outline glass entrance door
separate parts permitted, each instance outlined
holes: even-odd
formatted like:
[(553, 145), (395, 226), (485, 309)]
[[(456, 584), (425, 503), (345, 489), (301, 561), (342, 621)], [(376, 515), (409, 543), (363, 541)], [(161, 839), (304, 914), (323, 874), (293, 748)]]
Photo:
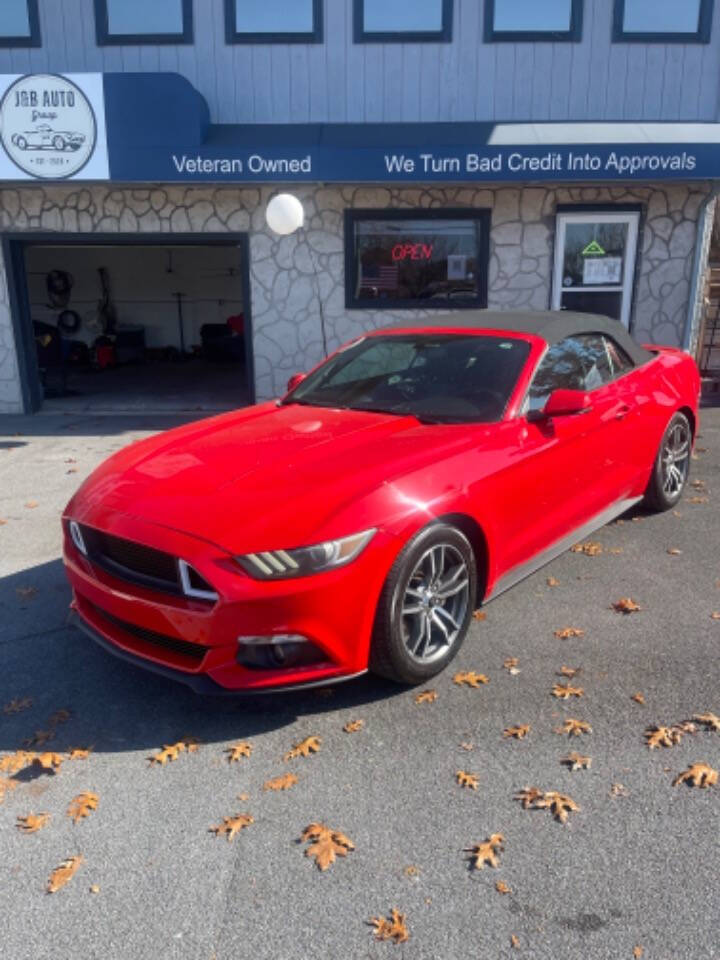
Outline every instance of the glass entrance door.
[(603, 212), (597, 213), (558, 213), (556, 227), (552, 309), (563, 309), (607, 315), (622, 322), (625, 327), (629, 326), (638, 235), (639, 212)]

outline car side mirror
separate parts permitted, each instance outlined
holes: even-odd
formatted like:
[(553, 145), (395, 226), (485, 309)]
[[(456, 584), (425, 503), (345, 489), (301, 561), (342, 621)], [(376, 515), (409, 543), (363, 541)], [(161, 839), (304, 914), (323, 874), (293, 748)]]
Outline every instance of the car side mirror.
[(547, 419), (562, 416), (575, 415), (588, 412), (592, 406), (589, 394), (579, 390), (557, 389), (550, 394), (542, 410), (542, 416)]
[(296, 373), (290, 377), (287, 383), (287, 392), (294, 390), (307, 376), (307, 374), (300, 372), (301, 373)]

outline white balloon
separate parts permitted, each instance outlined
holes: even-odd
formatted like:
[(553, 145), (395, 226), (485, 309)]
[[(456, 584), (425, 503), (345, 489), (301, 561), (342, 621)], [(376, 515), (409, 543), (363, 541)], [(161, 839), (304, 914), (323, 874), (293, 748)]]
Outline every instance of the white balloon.
[(296, 196), (286, 193), (274, 195), (267, 205), (266, 210), (266, 220), (269, 227), (276, 233), (282, 235), (289, 235), (304, 225), (304, 212), (302, 204)]

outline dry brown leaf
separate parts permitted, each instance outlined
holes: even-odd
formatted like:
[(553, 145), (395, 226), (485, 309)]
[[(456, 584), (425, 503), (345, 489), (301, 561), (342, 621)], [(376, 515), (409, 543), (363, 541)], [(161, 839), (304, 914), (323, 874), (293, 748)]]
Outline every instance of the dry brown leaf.
[(311, 842), (304, 852), (306, 856), (314, 858), (317, 866), (322, 871), (328, 869), (330, 865), (334, 863), (337, 856), (345, 857), (347, 852), (355, 849), (354, 845), (350, 839), (341, 832), (328, 827), (321, 823), (315, 822), (307, 826), (301, 835), (300, 842)]
[(571, 552), (578, 553), (582, 553), (588, 556), (595, 556), (601, 554), (603, 551), (603, 547), (599, 542), (591, 541), (586, 541), (588, 542), (578, 543), (571, 547)]
[(641, 705), (645, 705), (645, 699), (644, 695), (640, 692), (635, 692), (631, 697), (632, 700)]
[(609, 551), (610, 554), (615, 555), (619, 555), (624, 553), (624, 548), (618, 547), (616, 548), (611, 548)]
[(474, 671), (462, 671), (455, 674), (453, 678), (453, 682), (458, 685), (466, 685), (477, 689), (480, 685), (489, 683), (489, 678), (483, 674), (479, 674)]
[(32, 757), (32, 764), (40, 767), (46, 770), (55, 772), (59, 770), (63, 762), (63, 758), (60, 754), (53, 752), (43, 752)]
[(90, 813), (97, 809), (99, 802), (99, 795), (91, 791), (85, 791), (74, 797), (69, 806), (67, 812), (67, 816), (71, 818), (76, 825), (82, 819), (88, 817)]
[(519, 725), (513, 726), (504, 729), (503, 734), (503, 738), (513, 738), (521, 740), (528, 734), (531, 728), (530, 724), (523, 724)]
[(415, 865), (409, 865), (404, 868), (403, 872), (405, 876), (411, 877), (415, 877), (419, 875), (421, 871), (419, 867)]
[(706, 496), (694, 496), (686, 498), (686, 502), (690, 504), (704, 504), (709, 502), (709, 498)]
[(516, 657), (509, 657), (504, 660), (503, 665), (506, 669), (511, 670), (519, 665), (519, 659)]
[(151, 765), (165, 765), (169, 762), (177, 760), (180, 754), (185, 748), (182, 742), (171, 745), (166, 745), (156, 754), (148, 758)]
[(481, 844), (477, 844), (471, 848), (467, 848), (463, 851), (471, 855), (467, 858), (470, 861), (474, 869), (483, 869), (486, 863), (495, 868), (498, 864), (497, 854), (503, 851), (504, 838), (503, 835), (497, 833), (491, 835), (487, 841)]
[(582, 629), (569, 626), (555, 631), (554, 634), (556, 638), (562, 639), (566, 639), (584, 636), (585, 631)]
[(316, 736), (309, 736), (293, 746), (284, 756), (285, 761), (301, 756), (308, 757), (313, 753), (319, 752), (322, 741), (320, 737)]
[(466, 787), (477, 791), (478, 783), (478, 779), (477, 775), (464, 771), (460, 770), (456, 772), (456, 779), (458, 784), (462, 787)]
[(428, 689), (417, 694), (414, 698), (416, 704), (436, 702), (438, 696), (436, 690)]
[(633, 957), (637, 960), (642, 957), (644, 952), (644, 948), (640, 945), (636, 945), (633, 949)]
[(276, 791), (287, 790), (298, 782), (297, 776), (289, 772), (281, 776), (276, 777), (265, 782), (263, 786), (263, 791)]
[(714, 620), (720, 620), (720, 611), (714, 611), (710, 614), (710, 618)]
[(68, 760), (82, 760), (87, 759), (92, 751), (93, 747), (92, 746), (85, 748), (69, 748), (68, 755)]
[(543, 791), (536, 787), (527, 787), (517, 793), (515, 798), (521, 802), (523, 809), (527, 809), (536, 805), (536, 802), (544, 796)]
[(245, 741), (241, 741), (224, 750), (224, 753), (228, 754), (228, 763), (238, 762), (242, 757), (246, 758), (250, 757), (252, 750), (252, 744)]
[(210, 827), (209, 831), (214, 833), (217, 837), (225, 833), (229, 843), (239, 831), (254, 823), (254, 818), (248, 814), (239, 814), (232, 817), (224, 817), (222, 824)]
[(556, 728), (555, 732), (560, 734), (565, 733), (569, 736), (579, 736), (586, 733), (592, 733), (592, 726), (587, 722), (575, 719), (576, 718), (567, 718), (561, 728)]
[(520, 943), (519, 939), (515, 934), (511, 934), (510, 939), (511, 947), (519, 950)]
[(576, 668), (572, 668), (565, 665), (562, 665), (558, 672), (559, 674), (570, 679), (574, 678), (581, 671), (580, 667)]
[(707, 764), (703, 762), (697, 762), (690, 765), (686, 771), (678, 775), (673, 782), (673, 786), (683, 783), (689, 783), (693, 786), (703, 788), (714, 786), (718, 781), (718, 771)]
[(4, 518), (0, 518), (0, 526), (5, 525), (6, 525), (8, 521)]
[(535, 806), (539, 808), (547, 808), (558, 821), (562, 823), (566, 822), (570, 812), (575, 812), (581, 809), (568, 795), (555, 791), (549, 791), (544, 793), (543, 797), (535, 802)]
[(486, 612), (481, 610), (475, 610), (473, 613), (473, 619), (477, 621), (482, 621), (486, 620), (487, 616)]
[(624, 597), (612, 604), (612, 608), (617, 612), (625, 614), (629, 614), (640, 611), (642, 609), (631, 597)]
[(498, 893), (505, 895), (512, 894), (512, 889), (502, 881), (498, 880), (495, 884), (495, 888)]
[(560, 585), (560, 581), (555, 578), (551, 576), (552, 577), (548, 577), (546, 582), (548, 587), (554, 588)]
[(406, 924), (406, 917), (396, 909), (392, 907), (389, 919), (384, 917), (371, 917), (369, 923), (375, 927), (374, 935), (376, 940), (392, 940), (396, 943), (406, 942), (409, 938), (409, 931)]
[(67, 884), (68, 881), (72, 878), (84, 861), (84, 857), (80, 855), (67, 858), (59, 867), (54, 870), (49, 879), (47, 887), (47, 892), (52, 893), (56, 892)]
[(3, 711), (6, 715), (16, 714), (32, 706), (33, 700), (29, 697), (25, 697), (23, 698), (15, 698), (4, 706)]
[(576, 752), (572, 752), (567, 756), (561, 759), (561, 762), (569, 767), (571, 771), (576, 771), (590, 768), (592, 762), (591, 757), (582, 755)]
[(565, 684), (555, 683), (552, 689), (552, 694), (555, 698), (566, 700), (572, 697), (580, 697), (584, 696), (584, 689), (579, 687), (574, 687), (566, 683)]
[(16, 826), (22, 833), (35, 833), (44, 827), (48, 822), (50, 818), (50, 814), (46, 813), (37, 814), (31, 813), (23, 817), (18, 816)]
[(0, 773), (8, 773), (12, 776), (31, 763), (35, 756), (34, 752), (23, 750), (18, 750), (14, 753), (0, 758)]
[(98, 884), (92, 884), (89, 888), (89, 892), (93, 894), (97, 894), (99, 893), (101, 888)]
[(35, 500), (29, 500), (23, 505), (27, 509), (34, 509), (38, 507), (39, 506), (39, 502)]
[(683, 732), (675, 726), (670, 727), (666, 726), (652, 726), (647, 728), (644, 735), (646, 740), (647, 745), (651, 750), (660, 747), (671, 747), (681, 742)]
[(19, 784), (18, 781), (6, 778), (0, 777), (0, 805), (4, 800), (5, 794), (17, 788)]
[(27, 738), (23, 741), (23, 745), (27, 747), (42, 746), (55, 737), (55, 729), (50, 729), (48, 730), (37, 730), (31, 737)]
[(616, 796), (627, 796), (627, 790), (623, 784), (619, 783), (612, 783), (610, 791), (611, 795)]
[(693, 719), (699, 723), (705, 726), (709, 729), (720, 732), (720, 717), (710, 712), (707, 713), (694, 715)]
[(51, 715), (48, 721), (50, 728), (54, 729), (57, 725), (66, 723), (71, 718), (71, 711), (65, 708), (60, 708)]
[(347, 733), (352, 733), (361, 731), (363, 729), (365, 722), (362, 718), (354, 721), (348, 721), (343, 727), (343, 731)]
[(682, 554), (682, 550), (681, 550), (677, 548), (669, 548), (667, 551), (668, 555), (675, 556), (683, 555)]

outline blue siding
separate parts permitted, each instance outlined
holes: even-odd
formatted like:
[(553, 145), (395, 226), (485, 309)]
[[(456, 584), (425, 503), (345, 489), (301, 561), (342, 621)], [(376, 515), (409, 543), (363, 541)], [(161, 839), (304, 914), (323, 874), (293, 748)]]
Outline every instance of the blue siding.
[(96, 47), (93, 0), (48, 0), (39, 5), (43, 45), (40, 49), (0, 49), (0, 72), (179, 71), (207, 97), (213, 122), (238, 122), (504, 120), (718, 120), (720, 80), (720, 0), (716, 0), (711, 44), (611, 44), (613, 0), (586, 0), (582, 43), (522, 43), (486, 44), (483, 40), (483, 0), (455, 0), (452, 44), (353, 44), (352, 0), (325, 0), (324, 43), (307, 45), (226, 45), (224, 34), (223, 0), (195, 0), (195, 43), (188, 46)]

